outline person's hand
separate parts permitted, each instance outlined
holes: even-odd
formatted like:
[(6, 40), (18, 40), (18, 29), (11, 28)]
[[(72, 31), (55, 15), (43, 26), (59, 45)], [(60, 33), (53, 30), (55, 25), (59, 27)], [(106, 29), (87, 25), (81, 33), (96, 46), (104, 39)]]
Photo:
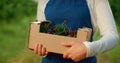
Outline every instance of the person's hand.
[(87, 51), (87, 49), (85, 45), (81, 42), (65, 42), (67, 43), (62, 43), (62, 45), (66, 47), (71, 47), (66, 51), (65, 52), (63, 55), (63, 58), (70, 59), (71, 59), (76, 62), (80, 61), (81, 60), (85, 59)]
[(43, 56), (47, 55), (48, 52), (47, 51), (45, 47), (41, 44), (36, 44), (34, 50), (35, 53), (41, 56)]

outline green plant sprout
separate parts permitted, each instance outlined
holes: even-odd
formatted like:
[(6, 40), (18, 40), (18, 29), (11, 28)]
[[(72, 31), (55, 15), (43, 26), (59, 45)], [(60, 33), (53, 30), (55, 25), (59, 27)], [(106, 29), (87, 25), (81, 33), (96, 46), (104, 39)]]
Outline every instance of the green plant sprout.
[(66, 20), (64, 20), (62, 24), (58, 24), (54, 25), (49, 21), (45, 21), (40, 24), (40, 32), (45, 33), (53, 34), (58, 35), (60, 35), (72, 37), (76, 37), (77, 32), (75, 31), (70, 30), (70, 28), (68, 28), (66, 24)]

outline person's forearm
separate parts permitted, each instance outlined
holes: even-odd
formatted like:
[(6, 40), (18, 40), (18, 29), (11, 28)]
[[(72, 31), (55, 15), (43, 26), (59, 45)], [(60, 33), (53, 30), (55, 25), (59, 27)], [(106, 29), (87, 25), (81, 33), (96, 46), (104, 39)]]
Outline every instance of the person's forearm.
[(114, 47), (117, 43), (118, 37), (117, 35), (113, 33), (114, 34), (110, 33), (107, 33), (105, 36), (98, 40), (93, 42), (84, 42), (84, 43), (87, 47), (87, 52), (88, 50), (86, 58), (87, 57), (89, 57), (94, 56), (98, 54), (102, 53), (109, 50)]

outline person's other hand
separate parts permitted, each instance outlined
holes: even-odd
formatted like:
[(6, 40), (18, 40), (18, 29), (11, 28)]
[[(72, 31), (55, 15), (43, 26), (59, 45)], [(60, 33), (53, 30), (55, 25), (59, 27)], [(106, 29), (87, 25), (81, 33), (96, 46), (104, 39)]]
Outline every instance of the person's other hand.
[(71, 47), (66, 51), (64, 52), (63, 57), (64, 58), (71, 59), (76, 62), (77, 62), (86, 58), (87, 49), (85, 45), (81, 42), (65, 42), (67, 43), (62, 43), (62, 45), (66, 47)]
[(37, 54), (41, 56), (43, 56), (47, 55), (48, 52), (47, 51), (45, 47), (41, 44), (36, 44), (34, 48), (34, 52)]

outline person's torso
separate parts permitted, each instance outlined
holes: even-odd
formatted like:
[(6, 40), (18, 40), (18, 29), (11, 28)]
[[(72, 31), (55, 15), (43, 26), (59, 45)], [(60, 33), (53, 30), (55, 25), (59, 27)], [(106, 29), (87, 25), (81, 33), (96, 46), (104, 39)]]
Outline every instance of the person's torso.
[(56, 24), (58, 23), (62, 23), (65, 19), (66, 21), (67, 26), (71, 28), (72, 30), (76, 30), (78, 28), (87, 27), (92, 28), (91, 20), (90, 15), (90, 14), (86, 0), (49, 0), (46, 6), (45, 11), (45, 15), (46, 19), (51, 21)]
[[(55, 24), (59, 24), (63, 23), (64, 20), (66, 20), (66, 23), (67, 27), (68, 27), (72, 30), (77, 30), (79, 28), (87, 27), (93, 29), (91, 22), (90, 14), (88, 6), (86, 0), (49, 0), (45, 8), (45, 12), (44, 10), (46, 20), (48, 20), (53, 21), (51, 22)], [(47, 57), (43, 58), (43, 59), (42, 63), (48, 63), (46, 62), (53, 63), (76, 63), (70, 60), (67, 60), (63, 59), (61, 55), (53, 54), (48, 54)], [(81, 61), (78, 63), (96, 63), (96, 58), (94, 57), (90, 57), (92, 58), (88, 58)], [(91, 39), (90, 41), (92, 41), (93, 34), (93, 30), (92, 32)]]

